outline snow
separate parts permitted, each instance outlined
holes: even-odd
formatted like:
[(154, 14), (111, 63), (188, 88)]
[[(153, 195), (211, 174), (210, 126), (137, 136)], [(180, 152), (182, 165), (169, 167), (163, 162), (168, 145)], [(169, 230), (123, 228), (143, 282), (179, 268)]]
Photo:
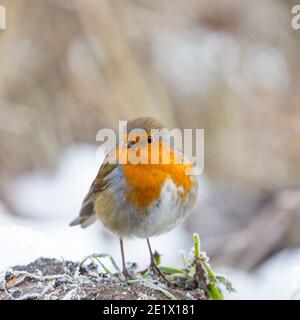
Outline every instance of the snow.
[(25, 216), (36, 218), (65, 219), (72, 219), (78, 211), (82, 202), (83, 197), (88, 190), (92, 180), (96, 176), (99, 166), (103, 160), (104, 156), (100, 159), (95, 160), (96, 148), (91, 146), (82, 146), (80, 147), (71, 147), (62, 156), (56, 173), (53, 176), (46, 172), (38, 173), (33, 174), (19, 178), (10, 188), (10, 194), (14, 194), (14, 203), (18, 212)]
[[(26, 264), (42, 256), (69, 259), (77, 261), (92, 253), (107, 253), (113, 256), (121, 266), (118, 238), (105, 230), (99, 222), (84, 230), (78, 227), (71, 228), (67, 225), (78, 213), (83, 198), (103, 159), (103, 154), (93, 146), (81, 145), (72, 147), (62, 155), (55, 174), (43, 172), (24, 176), (18, 179), (10, 186), (9, 191), (13, 194), (17, 210), (20, 216), (12, 216), (0, 202), (0, 241), (1, 245), (0, 254), (0, 270), (18, 264)], [(232, 281), (238, 293), (226, 295), (226, 299), (299, 299), (300, 277), (300, 250), (293, 249), (281, 252), (264, 263), (261, 268), (254, 273), (250, 274), (224, 267), (216, 271), (228, 275)], [(181, 264), (179, 250), (184, 249), (187, 253), (192, 246), (192, 235), (187, 235), (183, 226), (178, 226), (176, 229), (165, 235), (152, 239), (151, 243), (153, 248), (157, 249), (162, 255), (162, 261), (164, 265), (177, 266)], [(146, 241), (138, 239), (129, 239), (124, 242), (127, 261), (136, 261), (141, 269), (148, 265), (149, 257)], [(96, 151), (100, 157), (96, 158)]]
[(245, 299), (249, 300), (254, 299), (266, 299), (283, 300), (300, 299), (300, 249), (290, 249), (288, 250), (284, 250), (270, 258), (255, 272), (250, 274), (240, 271), (224, 267), (217, 271), (224, 274), (230, 278), (237, 292), (232, 294), (226, 294), (226, 299)]

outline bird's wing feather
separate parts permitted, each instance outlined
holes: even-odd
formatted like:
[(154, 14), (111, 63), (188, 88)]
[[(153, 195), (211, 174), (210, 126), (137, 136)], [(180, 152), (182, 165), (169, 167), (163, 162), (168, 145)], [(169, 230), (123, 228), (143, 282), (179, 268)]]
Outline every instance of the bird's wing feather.
[(109, 183), (109, 179), (106, 178), (111, 172), (117, 168), (118, 164), (109, 162), (109, 158), (113, 155), (111, 151), (106, 157), (103, 162), (95, 179), (92, 184), (88, 193), (84, 199), (82, 206), (79, 213), (79, 216), (70, 223), (70, 226), (81, 225), (84, 229), (96, 221), (96, 217), (94, 209), (94, 198), (97, 193), (101, 192), (106, 189)]

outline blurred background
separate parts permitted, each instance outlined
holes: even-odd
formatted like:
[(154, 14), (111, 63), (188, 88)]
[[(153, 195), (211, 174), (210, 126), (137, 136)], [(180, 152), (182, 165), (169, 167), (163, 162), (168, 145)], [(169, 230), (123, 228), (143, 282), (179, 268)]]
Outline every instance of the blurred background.
[[(68, 223), (77, 215), (83, 198), (103, 159), (101, 151), (97, 153), (96, 132), (102, 128), (117, 128), (118, 121), (146, 115), (158, 117), (173, 128), (205, 128), (205, 170), (202, 176), (198, 204), (184, 225), (153, 241), (153, 245), (162, 255), (163, 264), (180, 265), (179, 248), (188, 251), (192, 244), (192, 232), (198, 232), (202, 240), (202, 249), (206, 251), (216, 269), (229, 275), (238, 292), (228, 298), (251, 298), (296, 299), (300, 296), (300, 32), (291, 28), (291, 11), (294, 1), (253, 0), (249, 1), (160, 0), (100, 0), (0, 0), (7, 12), (7, 30), (0, 30), (0, 269), (17, 264), (27, 263), (41, 256), (80, 260), (86, 255), (95, 252), (109, 252), (119, 260), (118, 239), (97, 224), (86, 230), (68, 227)], [(141, 269), (148, 261), (146, 241), (132, 239), (125, 243), (128, 259), (139, 263)]]

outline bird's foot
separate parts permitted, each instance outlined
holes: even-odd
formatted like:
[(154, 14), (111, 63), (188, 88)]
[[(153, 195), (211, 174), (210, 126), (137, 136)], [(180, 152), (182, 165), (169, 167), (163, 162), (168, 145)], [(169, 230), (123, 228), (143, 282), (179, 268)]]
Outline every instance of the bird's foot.
[(133, 280), (134, 278), (135, 277), (131, 274), (129, 272), (127, 269), (128, 268), (123, 268), (122, 275), (124, 276), (125, 280)]
[(150, 268), (158, 278), (162, 279), (168, 286), (172, 286), (172, 284), (166, 277), (160, 269), (155, 262), (151, 262), (150, 267)]

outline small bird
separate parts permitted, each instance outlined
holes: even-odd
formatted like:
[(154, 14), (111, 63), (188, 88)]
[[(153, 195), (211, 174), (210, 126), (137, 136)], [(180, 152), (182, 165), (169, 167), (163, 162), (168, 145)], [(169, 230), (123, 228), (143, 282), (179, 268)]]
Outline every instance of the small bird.
[[(157, 119), (150, 117), (141, 117), (129, 121), (122, 142), (118, 144), (108, 152), (90, 189), (84, 200), (78, 217), (69, 224), (72, 226), (79, 225), (84, 229), (99, 219), (105, 227), (120, 238), (120, 245), (124, 278), (132, 278), (126, 267), (123, 243), (123, 238), (130, 237), (146, 238), (150, 255), (150, 268), (159, 275), (163, 276), (155, 262), (155, 258), (148, 238), (168, 232), (187, 217), (196, 201), (198, 190), (197, 176), (186, 175), (186, 169), (192, 167), (191, 163), (184, 157), (180, 150), (175, 150), (167, 136), (157, 134), (167, 127)], [(142, 153), (147, 149), (147, 157), (151, 158), (151, 153), (157, 153), (159, 157), (158, 163), (133, 163), (129, 161), (125, 163), (118, 161), (123, 154), (129, 158)], [(141, 129), (147, 134), (143, 136), (131, 134)], [(169, 153), (169, 163), (163, 163), (162, 158)], [(111, 158), (116, 154), (117, 160), (114, 164), (110, 162)]]

